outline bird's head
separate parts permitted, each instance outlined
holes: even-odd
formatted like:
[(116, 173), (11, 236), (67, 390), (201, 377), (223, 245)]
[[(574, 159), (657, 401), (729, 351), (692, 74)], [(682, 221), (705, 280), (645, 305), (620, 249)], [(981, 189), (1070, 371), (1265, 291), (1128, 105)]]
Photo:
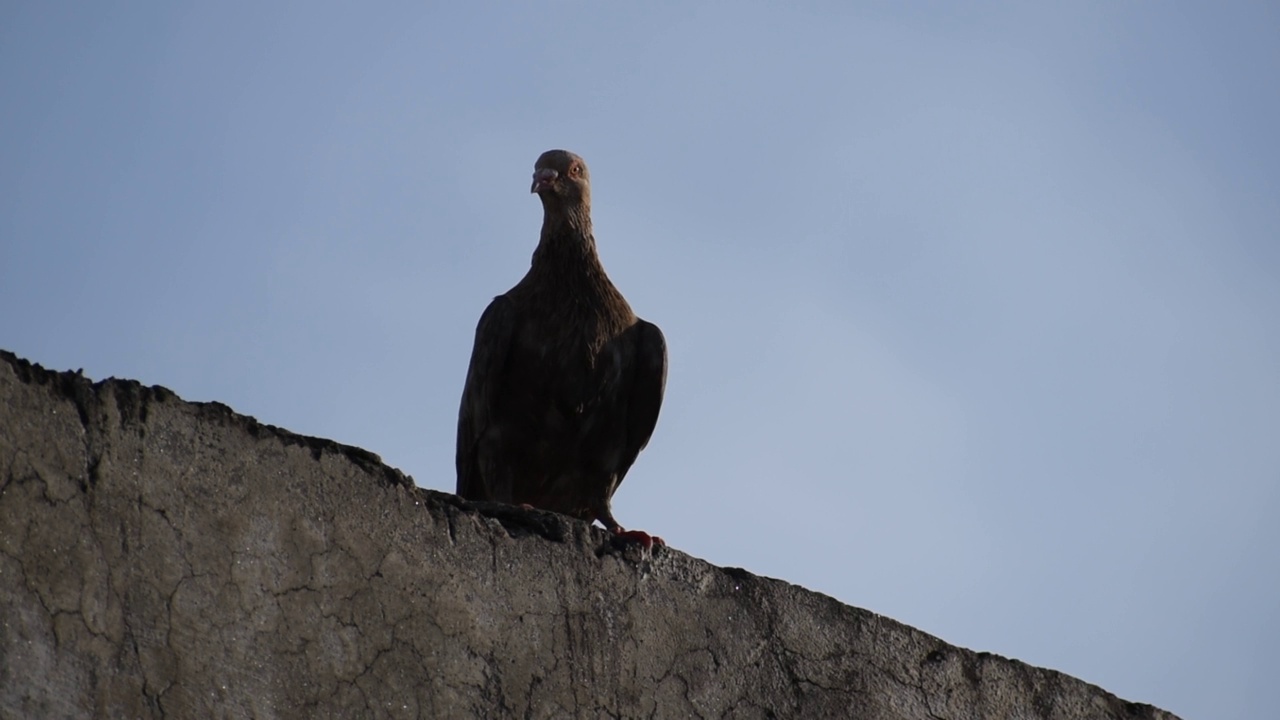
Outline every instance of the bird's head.
[(579, 156), (566, 150), (551, 150), (542, 154), (535, 164), (531, 192), (539, 195), (545, 207), (550, 203), (561, 205), (589, 205), (590, 199), (589, 173), (585, 161)]

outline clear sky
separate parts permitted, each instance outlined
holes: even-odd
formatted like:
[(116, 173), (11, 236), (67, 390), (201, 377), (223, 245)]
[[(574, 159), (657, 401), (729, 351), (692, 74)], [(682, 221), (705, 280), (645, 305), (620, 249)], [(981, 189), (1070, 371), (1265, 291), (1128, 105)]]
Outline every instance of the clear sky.
[(606, 267), (639, 314), (663, 327), (671, 353), (666, 405), (654, 437), (615, 498), (617, 518), (700, 558), (795, 582), (967, 646), (1054, 668), (1193, 719), (1273, 717), (1280, 631), (1280, 7), (1273, 3), (1081, 2), (1049, 3), (559, 3), (5, 3), (0, 9), (0, 346), (48, 367), (165, 385), (189, 400), (219, 400), (264, 422), (370, 449), (429, 488), (453, 491), (454, 422), (476, 321), (487, 302), (522, 277), (536, 242), (542, 209), (528, 189), (534, 159), (554, 146), (582, 153), (592, 170), (597, 238)]

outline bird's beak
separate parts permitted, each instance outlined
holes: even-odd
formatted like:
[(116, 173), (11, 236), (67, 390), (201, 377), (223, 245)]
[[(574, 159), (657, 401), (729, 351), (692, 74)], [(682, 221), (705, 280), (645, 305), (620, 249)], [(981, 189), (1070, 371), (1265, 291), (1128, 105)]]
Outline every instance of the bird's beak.
[(538, 193), (551, 188), (553, 182), (558, 176), (557, 171), (547, 168), (543, 168), (535, 171), (533, 175), (533, 183), (531, 189), (531, 193)]

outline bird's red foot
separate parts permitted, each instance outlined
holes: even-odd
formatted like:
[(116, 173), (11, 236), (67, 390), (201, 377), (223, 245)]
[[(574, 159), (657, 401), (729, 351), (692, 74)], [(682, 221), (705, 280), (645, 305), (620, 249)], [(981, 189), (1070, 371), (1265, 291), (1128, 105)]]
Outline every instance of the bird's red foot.
[(655, 545), (666, 547), (666, 544), (662, 538), (658, 536), (649, 534), (640, 530), (624, 530), (619, 527), (612, 531), (615, 537), (628, 542), (635, 542), (641, 544), (645, 550), (649, 550)]
[(524, 510), (534, 510), (536, 509), (533, 505), (526, 503), (519, 503), (519, 507)]

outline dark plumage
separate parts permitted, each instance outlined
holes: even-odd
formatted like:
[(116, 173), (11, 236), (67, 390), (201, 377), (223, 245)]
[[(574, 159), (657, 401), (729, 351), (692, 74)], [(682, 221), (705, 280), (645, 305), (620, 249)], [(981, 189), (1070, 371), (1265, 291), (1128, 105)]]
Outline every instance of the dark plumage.
[(479, 321), (460, 408), (457, 441), (457, 493), (467, 499), (527, 505), (601, 523), (612, 532), (649, 545), (657, 539), (639, 531), (625, 532), (612, 515), (610, 499), (654, 430), (663, 398), (667, 364), (665, 340), (658, 327), (637, 317), (608, 277), (598, 257), (591, 224), (589, 174), (582, 158), (565, 150), (549, 150), (536, 161), (532, 191), (538, 194), (545, 209), (541, 236), (527, 275), (508, 292), (493, 299)]

